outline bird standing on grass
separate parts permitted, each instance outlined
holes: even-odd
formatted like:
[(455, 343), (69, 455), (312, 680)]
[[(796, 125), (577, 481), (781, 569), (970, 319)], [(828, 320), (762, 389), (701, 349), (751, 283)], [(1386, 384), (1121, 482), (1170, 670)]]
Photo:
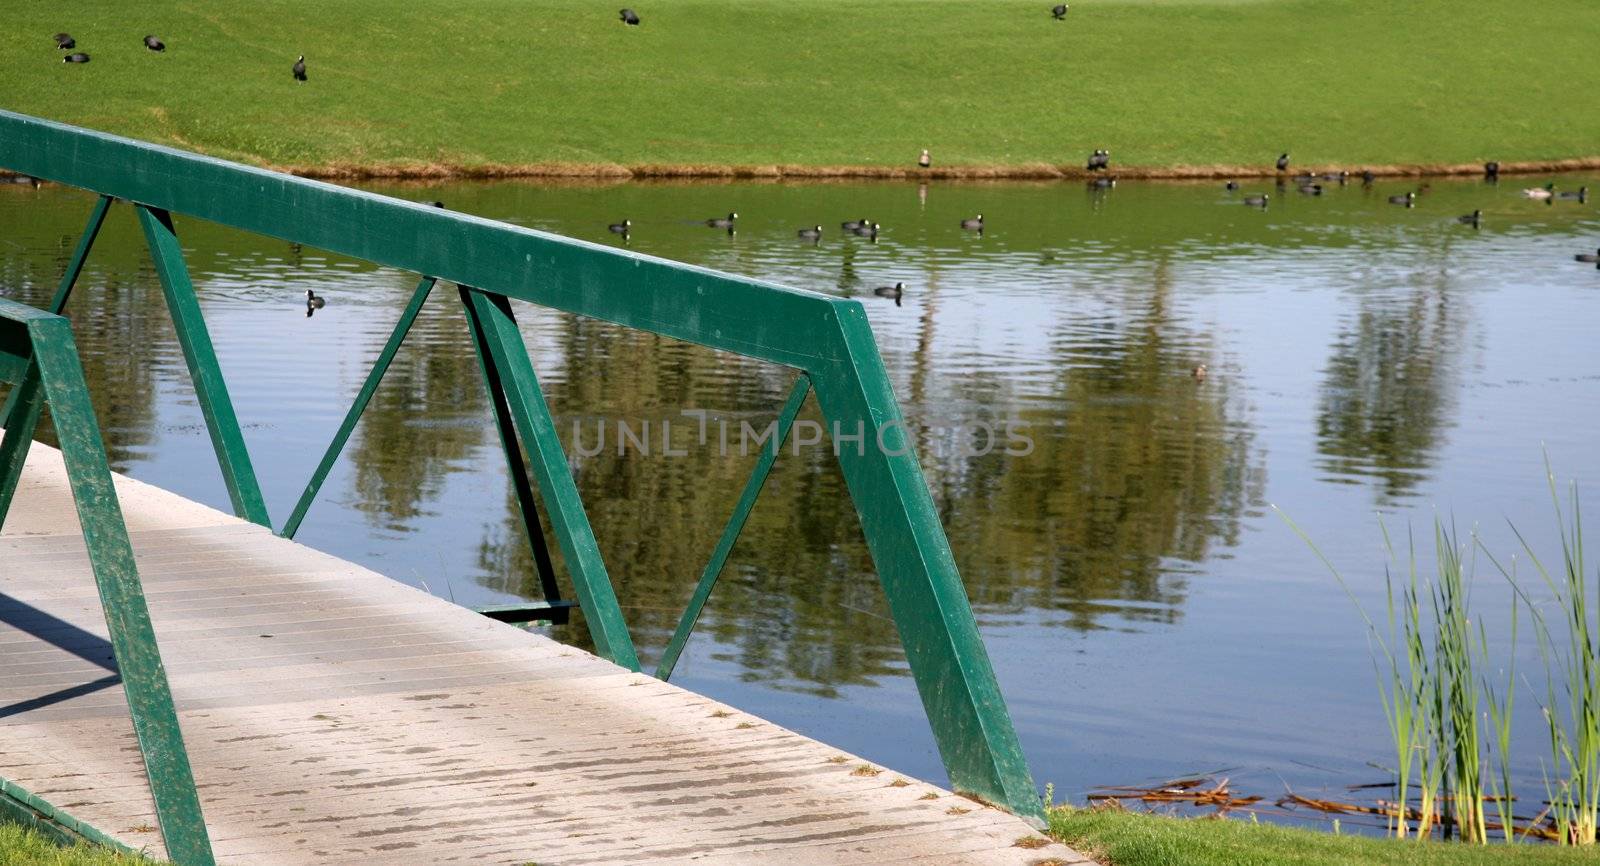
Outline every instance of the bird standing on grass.
[(638, 26), (640, 23), (640, 19), (636, 12), (630, 8), (624, 8), (619, 11), (619, 19), (626, 24), (630, 26)]
[(1280, 155), (1276, 162), (1276, 170), (1281, 173), (1287, 171), (1290, 162), (1289, 153), (1285, 152)]
[(53, 38), (59, 50), (70, 50), (76, 47), (75, 40), (69, 33), (61, 32), (54, 35)]
[(304, 55), (300, 55), (292, 68), (294, 80), (301, 82), (307, 82), (307, 77), (305, 59)]
[(1109, 150), (1096, 149), (1091, 155), (1086, 164), (1086, 170), (1091, 171), (1102, 171), (1107, 169), (1109, 164)]
[(69, 64), (86, 63), (90, 62), (90, 56), (85, 53), (73, 53), (63, 57), (63, 62)]
[(1063, 3), (1064, 4), (1057, 4), (1052, 8), (1051, 13), (1054, 19), (1059, 21), (1064, 19), (1068, 11), (1068, 5)]
[(918, 159), (919, 168), (926, 169), (931, 166), (931, 157), (928, 149), (923, 149)]
[(143, 40), (144, 46), (151, 51), (156, 52), (164, 52), (166, 46), (163, 41), (153, 35), (146, 35)]

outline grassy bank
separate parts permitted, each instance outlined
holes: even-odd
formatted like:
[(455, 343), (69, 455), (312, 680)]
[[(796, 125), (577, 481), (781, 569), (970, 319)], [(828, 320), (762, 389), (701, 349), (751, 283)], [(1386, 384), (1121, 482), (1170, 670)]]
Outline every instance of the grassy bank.
[(154, 861), (122, 855), (105, 848), (81, 844), (69, 848), (58, 846), (43, 835), (10, 822), (0, 822), (0, 866), (140, 866)]
[(1179, 819), (1120, 811), (1061, 808), (1050, 811), (1050, 835), (1109, 866), (1324, 866), (1331, 863), (1346, 866), (1556, 866), (1596, 862), (1593, 850), (1533, 844), (1510, 846), (1499, 844), (1480, 846), (1438, 842), (1423, 843), (1363, 837), (1251, 823), (1246, 820)]
[[(983, 169), (1077, 165), (1095, 147), (1111, 148), (1116, 166), (1266, 166), (1285, 149), (1302, 165), (1437, 165), (1600, 157), (1600, 118), (1586, 107), (1600, 85), (1600, 66), (1589, 59), (1600, 30), (1591, 0), (1372, 3), (1367, 0), (1080, 0), (1062, 23), (1051, 20), (1047, 0), (885, 0), (877, 3), (696, 0), (632, 0), (644, 24), (624, 27), (612, 7), (550, 0), (286, 0), (269, 4), (224, 0), (145, 4), (92, 0), (67, 5), (20, 0), (0, 33), (0, 107), (249, 161), (322, 169), (487, 170), (679, 171), (717, 167), (906, 166), (927, 146), (939, 165)], [(49, 37), (69, 31), (92, 62), (67, 66)], [(310, 82), (295, 84), (289, 66), (304, 53)], [(141, 46), (147, 32), (167, 41), (164, 55)]]

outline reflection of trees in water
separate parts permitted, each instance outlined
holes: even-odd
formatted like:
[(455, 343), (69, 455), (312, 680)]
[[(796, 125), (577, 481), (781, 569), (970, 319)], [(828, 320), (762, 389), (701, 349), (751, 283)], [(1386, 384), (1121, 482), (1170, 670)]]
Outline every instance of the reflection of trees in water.
[[(1166, 310), (1167, 289), (1164, 285), (1086, 336), (1065, 332), (1055, 341), (1062, 371), (1054, 393), (1019, 414), (1030, 423), (1036, 450), (1026, 457), (1007, 456), (1001, 448), (980, 457), (937, 445), (937, 431), (919, 430), (920, 456), (967, 583), (980, 612), (1015, 612), (1034, 607), (1064, 611), (1072, 628), (1093, 628), (1108, 612), (1125, 618), (1171, 620), (1185, 593), (1172, 561), (1200, 562), (1215, 543), (1236, 543), (1241, 516), (1260, 496), (1264, 472), (1241, 406), (1222, 381), (1194, 382), (1187, 370), (1202, 358), (1198, 343)], [(869, 683), (903, 664), (899, 642), (836, 463), (826, 447), (793, 455), (786, 447), (696, 631), (713, 637), (747, 677), (826, 694), (843, 685)], [(665, 644), (755, 459), (697, 446), (692, 422), (673, 421), (673, 439), (689, 456), (659, 457), (659, 428), (652, 423), (652, 456), (617, 458), (612, 436), (607, 453), (578, 462), (579, 486), (640, 652), (650, 658)], [(683, 407), (706, 408), (715, 416), (750, 412), (762, 426), (777, 413), (790, 375), (674, 342), (572, 318), (562, 334), (566, 370), (544, 379), (554, 412), (615, 418), (670, 417)], [(935, 384), (931, 316), (913, 352), (911, 395), (939, 426), (984, 421), (1002, 428), (1013, 406), (1027, 406), (1003, 373), (979, 372)], [(489, 529), (479, 559), (494, 588), (537, 597), (537, 583), (508, 484), (505, 524)], [(583, 627), (566, 627), (562, 639), (585, 643)], [(584, 427), (587, 446), (596, 439), (592, 421)], [(561, 428), (571, 454), (570, 421)]]
[[(436, 288), (365, 412), (350, 449), (356, 505), (372, 522), (400, 528), (419, 514), (424, 503), (437, 500), (448, 474), (493, 437), (484, 427), (488, 409), (483, 384), (454, 285), (441, 283)], [(362, 374), (377, 352), (376, 348), (361, 360)], [(498, 448), (489, 458), (498, 460)]]
[(1351, 321), (1345, 324), (1334, 341), (1321, 390), (1317, 414), (1318, 450), (1323, 457), (1322, 468), (1336, 475), (1370, 477), (1378, 482), (1383, 500), (1408, 497), (1426, 476), (1440, 445), (1452, 408), (1456, 365), (1454, 357), (1462, 347), (1462, 326), (1467, 318), (1452, 307), (1443, 291), (1417, 286), (1402, 293), (1365, 298)]

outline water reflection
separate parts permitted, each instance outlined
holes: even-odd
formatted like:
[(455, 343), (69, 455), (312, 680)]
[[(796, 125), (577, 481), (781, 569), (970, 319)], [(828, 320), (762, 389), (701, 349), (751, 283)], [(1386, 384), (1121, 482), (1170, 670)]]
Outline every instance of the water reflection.
[[(1097, 192), (1072, 184), (773, 184), (394, 187), (388, 192), (473, 213), (860, 300), (866, 305), (937, 505), (1041, 781), (1124, 782), (1238, 763), (1304, 781), (1305, 763), (1349, 768), (1385, 754), (1359, 625), (1333, 614), (1348, 605), (1264, 508), (1269, 499), (1328, 521), (1317, 539), (1334, 550), (1371, 547), (1367, 510), (1422, 508), (1449, 491), (1468, 513), (1523, 516), (1542, 503), (1506, 495), (1515, 481), (1540, 479), (1538, 442), (1572, 475), (1600, 470), (1588, 443), (1600, 373), (1585, 327), (1600, 296), (1592, 270), (1570, 262), (1600, 227), (1590, 209), (1524, 204), (1513, 190), (1439, 181), (1416, 209), (1384, 204), (1402, 185), (1349, 186), (1252, 210), (1219, 185), (1126, 184)], [(794, 373), (594, 321), (518, 305), (517, 313), (630, 627), (647, 664), (660, 653), (756, 457), (700, 444), (688, 408), (761, 427), (778, 413)], [(839, 471), (826, 446), (780, 458), (678, 670), (694, 686), (915, 774), (940, 773), (920, 722), (877, 716), (876, 694), (910, 707), (902, 653)], [(438, 285), (298, 538), (466, 605), (542, 596), (454, 286)], [(180, 219), (178, 228), (274, 516), (286, 515), (414, 287), (415, 276)], [(117, 207), (103, 232), (70, 309), (115, 468), (218, 506), (227, 504), (159, 290), (127, 207)], [(47, 303), (93, 200), (68, 190), (0, 187), (0, 293), (35, 304)], [(651, 454), (604, 452), (581, 457), (572, 446), (575, 420), (591, 446), (599, 421), (652, 422)], [(1025, 424), (1031, 452), (977, 451), (956, 432)], [(835, 229), (866, 214), (884, 227), (875, 243)], [(733, 209), (742, 215), (734, 235), (693, 221)], [(1174, 733), (1171, 701), (1208, 731)], [(871, 289), (901, 281), (909, 287), (899, 307)], [(1478, 206), (1488, 215), (1481, 231), (1453, 221)], [(821, 714), (786, 696), (838, 698)], [(582, 646), (588, 637), (578, 621), (555, 633)], [(662, 456), (661, 421), (684, 456)], [(982, 236), (958, 228), (973, 213), (986, 215)], [(307, 288), (329, 304), (306, 318)], [(796, 228), (819, 224), (823, 238), (798, 239)], [(1382, 577), (1355, 587), (1370, 600)], [(631, 219), (626, 239), (607, 227)]]

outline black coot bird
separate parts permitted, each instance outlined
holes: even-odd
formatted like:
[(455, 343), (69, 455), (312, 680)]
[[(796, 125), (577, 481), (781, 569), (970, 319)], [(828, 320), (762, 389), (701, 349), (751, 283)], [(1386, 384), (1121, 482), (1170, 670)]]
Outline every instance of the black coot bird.
[(962, 219), (960, 225), (962, 229), (983, 231), (984, 225), (984, 216), (980, 213), (973, 218)]
[(1248, 195), (1242, 198), (1243, 203), (1248, 206), (1264, 208), (1268, 206), (1269, 194), (1263, 193), (1258, 195)]
[(863, 237), (867, 237), (876, 240), (881, 227), (879, 223), (864, 223), (854, 230), (854, 234)]
[(1475, 209), (1472, 213), (1457, 217), (1457, 222), (1471, 225), (1476, 228), (1480, 225), (1482, 212), (1481, 209)]
[(73, 53), (63, 57), (63, 62), (71, 64), (76, 63), (86, 63), (90, 62), (90, 55), (83, 53)]
[(1086, 164), (1086, 170), (1093, 171), (1102, 171), (1108, 169), (1109, 159), (1109, 150), (1096, 149), (1091, 155)]
[(76, 47), (75, 39), (69, 34), (64, 32), (60, 32), (52, 36), (59, 50), (70, 50)]
[(1116, 185), (1116, 178), (1112, 177), (1098, 177), (1089, 183), (1092, 188), (1098, 190), (1109, 189)]
[(1596, 254), (1578, 254), (1573, 257), (1577, 262), (1600, 263), (1600, 249), (1597, 249)]
[(1388, 202), (1392, 204), (1403, 205), (1407, 207), (1413, 207), (1416, 196), (1416, 192), (1408, 192), (1403, 195), (1393, 195), (1388, 197)]
[(1286, 152), (1280, 155), (1276, 162), (1276, 170), (1279, 172), (1283, 172), (1287, 171), (1289, 164), (1289, 154)]
[(631, 219), (624, 219), (622, 222), (609, 224), (607, 229), (612, 233), (626, 235), (630, 233), (631, 229)]
[(1324, 187), (1319, 183), (1311, 183), (1303, 184), (1298, 187), (1298, 191), (1303, 194), (1315, 196), (1319, 196), (1323, 194)]
[(626, 24), (632, 26), (638, 26), (640, 23), (640, 19), (636, 12), (630, 8), (624, 8), (619, 11), (619, 19)]
[(1369, 186), (1375, 181), (1375, 173), (1370, 170), (1364, 170), (1362, 177), (1363, 184)]
[(151, 51), (158, 52), (164, 52), (166, 46), (162, 40), (153, 35), (148, 35), (142, 40), (145, 47)]
[(1484, 174), (1487, 179), (1497, 179), (1500, 171), (1500, 163), (1497, 161), (1489, 161), (1484, 164)]
[(308, 289), (306, 293), (306, 301), (307, 317), (311, 317), (315, 310), (322, 309), (325, 305), (325, 299), (315, 295), (313, 290)]
[(1058, 4), (1052, 7), (1051, 14), (1055, 20), (1064, 20), (1065, 17), (1068, 11), (1068, 4)]
[(307, 82), (307, 77), (305, 59), (304, 55), (300, 55), (292, 68), (294, 80), (301, 82)]
[(846, 221), (841, 223), (841, 229), (848, 231), (854, 231), (870, 224), (870, 220), (866, 218), (858, 220)]
[(879, 287), (874, 290), (874, 294), (880, 297), (892, 298), (899, 307), (901, 303), (906, 285), (902, 282), (896, 282), (894, 286), (890, 287)]
[(819, 225), (809, 228), (802, 228), (797, 231), (797, 236), (804, 239), (819, 239), (822, 234), (822, 227)]
[(720, 228), (733, 228), (738, 217), (737, 213), (731, 212), (724, 218), (712, 218), (705, 220), (705, 225), (709, 227)]
[(1587, 186), (1582, 186), (1576, 191), (1563, 191), (1557, 193), (1556, 198), (1564, 200), (1575, 200), (1581, 203), (1585, 203), (1588, 195)]
[(1235, 181), (1230, 180), (1225, 183), (1225, 189), (1229, 191), (1237, 191), (1239, 188), (1239, 184)]

